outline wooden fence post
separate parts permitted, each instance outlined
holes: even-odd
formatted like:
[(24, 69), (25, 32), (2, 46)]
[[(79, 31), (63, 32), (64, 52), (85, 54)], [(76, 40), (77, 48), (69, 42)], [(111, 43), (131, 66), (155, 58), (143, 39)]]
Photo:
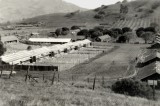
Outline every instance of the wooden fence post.
[(27, 81), (28, 76), (30, 68), (30, 66), (28, 66), (27, 75), (26, 73), (25, 81)]
[(2, 64), (1, 69), (0, 77), (2, 77), (3, 66)]
[(52, 79), (52, 84), (51, 82), (52, 86), (54, 84), (55, 76), (55, 69), (54, 72)]
[(9, 76), (9, 80), (10, 79), (14, 70), (14, 65), (12, 63), (11, 71)]
[(43, 80), (44, 82), (44, 77), (45, 77), (43, 73)]
[(96, 75), (95, 75), (93, 83), (93, 91), (95, 89), (96, 77)]
[(104, 81), (104, 76), (102, 76), (102, 85), (103, 87), (105, 82)]
[(58, 83), (60, 81), (59, 78), (59, 71), (58, 74)]

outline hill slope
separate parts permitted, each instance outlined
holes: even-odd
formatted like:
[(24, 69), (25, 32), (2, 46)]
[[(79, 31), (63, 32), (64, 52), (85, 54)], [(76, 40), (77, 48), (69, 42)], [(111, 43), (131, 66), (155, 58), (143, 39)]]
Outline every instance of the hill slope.
[(35, 16), (47, 14), (54, 13), (63, 13), (70, 12), (78, 10), (86, 10), (84, 9), (69, 3), (65, 2), (61, 0), (0, 0), (0, 22), (4, 22), (9, 20), (10, 21), (16, 20), (24, 18), (30, 18)]
[[(93, 10), (91, 10), (83, 12), (73, 12), (69, 14), (52, 14), (41, 16), (40, 16), (26, 20), (26, 22), (33, 22), (37, 21), (46, 23), (45, 26), (65, 26), (77, 24), (89, 25), (91, 26), (95, 25), (99, 25), (100, 23), (107, 24), (112, 27), (114, 25), (115, 28), (117, 22), (125, 21), (139, 20), (143, 20), (150, 19), (154, 21), (152, 22), (158, 22), (155, 20), (158, 20), (160, 15), (159, 10), (160, 12), (160, 1), (158, 0), (135, 0), (137, 1), (133, 1), (125, 3), (117, 3), (113, 5), (109, 5), (107, 6), (103, 5), (100, 7)], [(121, 11), (120, 10), (121, 4), (128, 7), (128, 13), (124, 14), (119, 12)], [(148, 23), (143, 23), (146, 24), (148, 25)], [(125, 28), (125, 23), (124, 26)], [(145, 22), (147, 22), (146, 20)], [(139, 25), (141, 25), (140, 23)], [(147, 25), (143, 25), (145, 26)], [(134, 25), (134, 22), (133, 23)]]

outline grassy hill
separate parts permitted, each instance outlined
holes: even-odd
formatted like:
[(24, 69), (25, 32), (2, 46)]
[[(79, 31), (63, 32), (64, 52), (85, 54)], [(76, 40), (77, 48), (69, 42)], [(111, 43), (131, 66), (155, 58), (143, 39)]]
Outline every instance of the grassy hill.
[(4, 79), (6, 80), (1, 79), (0, 82), (1, 86), (0, 87), (0, 95), (1, 93), (0, 104), (2, 106), (159, 106), (160, 102), (156, 101), (152, 101), (141, 98), (125, 96), (117, 94), (115, 94), (112, 92), (107, 92), (101, 91), (97, 89), (93, 91), (94, 90), (85, 89), (81, 88), (77, 88), (70, 86), (64, 84), (66, 83), (59, 82), (53, 83), (55, 84), (51, 86), (49, 82), (43, 83), (37, 83), (32, 81), (24, 82), (24, 78), (20, 77), (15, 77), (9, 80)]
[[(81, 25), (92, 26), (92, 27), (100, 24), (104, 24), (108, 27), (122, 27), (129, 26), (134, 29), (138, 26), (138, 27), (142, 26), (143, 27), (150, 26), (148, 25), (152, 22), (155, 22), (159, 24), (159, 20), (160, 12), (159, 14), (160, 8), (160, 1), (158, 0), (135, 0), (137, 1), (133, 1), (125, 3), (118, 3), (111, 5), (105, 6), (107, 5), (102, 5), (101, 7), (83, 12), (77, 11), (71, 13), (63, 14), (52, 14), (40, 16), (32, 18), (25, 20), (25, 22), (42, 22), (46, 23), (43, 25), (46, 27), (59, 27), (64, 26)], [(120, 13), (120, 8), (121, 4), (125, 6), (128, 6), (128, 12), (129, 13), (125, 14)], [(149, 23), (148, 21), (149, 19)]]

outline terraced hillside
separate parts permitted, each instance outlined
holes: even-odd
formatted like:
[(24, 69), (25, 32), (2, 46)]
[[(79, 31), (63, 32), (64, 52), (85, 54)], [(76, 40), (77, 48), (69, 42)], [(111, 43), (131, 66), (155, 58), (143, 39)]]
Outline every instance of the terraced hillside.
[(118, 28), (129, 27), (134, 30), (135, 30), (140, 27), (145, 27), (143, 28), (148, 27), (149, 27), (151, 23), (158, 23), (156, 24), (160, 25), (160, 18), (158, 17), (153, 17), (155, 18), (150, 18), (140, 19), (136, 19), (124, 20), (120, 20), (115, 23), (112, 27), (113, 28)]

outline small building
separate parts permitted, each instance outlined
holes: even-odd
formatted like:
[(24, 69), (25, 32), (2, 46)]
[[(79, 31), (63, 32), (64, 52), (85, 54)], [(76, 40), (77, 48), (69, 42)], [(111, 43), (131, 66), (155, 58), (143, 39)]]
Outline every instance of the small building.
[(29, 41), (35, 44), (49, 43), (52, 44), (62, 44), (67, 43), (72, 41), (72, 39), (70, 38), (29, 38)]
[(17, 37), (12, 35), (13, 36), (3, 36), (2, 35), (1, 40), (3, 44), (14, 43), (18, 43), (19, 41)]
[(139, 69), (135, 78), (142, 81), (146, 81), (147, 82), (149, 80), (155, 80), (160, 81), (160, 62), (156, 62), (152, 63), (144, 67)]
[(111, 37), (108, 35), (105, 35), (98, 37), (101, 43), (102, 42), (110, 42), (111, 41)]

